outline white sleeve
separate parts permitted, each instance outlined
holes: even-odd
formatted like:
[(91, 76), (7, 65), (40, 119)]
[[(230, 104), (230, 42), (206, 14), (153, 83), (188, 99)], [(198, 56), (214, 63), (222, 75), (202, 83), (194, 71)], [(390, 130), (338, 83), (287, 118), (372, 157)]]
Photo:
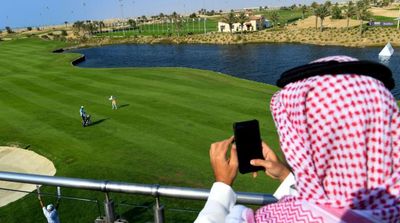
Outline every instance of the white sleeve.
[(280, 185), (273, 195), (273, 196), (279, 200), (280, 199), (284, 196), (290, 195), (295, 196), (299, 195), (298, 194), (297, 190), (295, 189), (296, 181), (294, 176), (291, 172)]
[(43, 207), (42, 209), (44, 214), (46, 218), (48, 218), (50, 214), (49, 213), (46, 208), (47, 207)]
[(225, 217), (228, 215), (229, 211), (234, 205), (236, 202), (236, 194), (230, 186), (220, 182), (215, 182), (211, 188), (209, 196), (205, 205), (195, 221), (195, 223), (220, 223), (225, 221)]

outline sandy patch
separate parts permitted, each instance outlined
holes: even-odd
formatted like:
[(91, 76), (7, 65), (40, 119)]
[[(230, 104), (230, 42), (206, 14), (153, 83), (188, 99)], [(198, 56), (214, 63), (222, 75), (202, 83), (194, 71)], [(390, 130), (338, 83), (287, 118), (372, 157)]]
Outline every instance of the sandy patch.
[[(331, 17), (326, 17), (323, 22), (323, 26), (327, 28), (342, 28), (347, 27), (347, 19), (331, 19)], [(303, 19), (305, 20), (300, 20), (294, 25), (292, 24), (288, 26), (289, 29), (306, 28), (315, 28), (315, 16), (310, 16), (310, 17)], [(360, 21), (351, 19), (349, 21), (349, 27), (353, 26), (357, 26), (360, 25)], [(320, 27), (320, 19), (318, 19), (318, 27)]]
[(390, 8), (382, 8), (372, 7), (370, 10), (370, 11), (373, 15), (380, 16), (392, 17), (396, 17), (396, 18), (400, 16), (399, 9), (397, 6), (396, 10), (390, 10)]
[[(13, 147), (0, 147), (0, 171), (4, 171), (24, 173), (28, 173), (46, 175), (55, 175), (56, 170), (52, 162), (46, 158), (32, 151)], [(0, 190), (0, 207), (4, 206), (10, 203), (19, 199), (26, 195), (25, 193)], [(0, 188), (5, 188), (17, 190), (30, 191), (34, 191), (36, 188), (36, 186), (31, 184), (11, 183), (11, 182), (0, 181)]]

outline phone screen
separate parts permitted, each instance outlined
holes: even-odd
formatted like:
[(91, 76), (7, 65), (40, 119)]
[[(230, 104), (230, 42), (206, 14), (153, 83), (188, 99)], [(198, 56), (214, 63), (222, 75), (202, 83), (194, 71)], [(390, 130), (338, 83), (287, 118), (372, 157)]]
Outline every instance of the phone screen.
[(251, 121), (237, 122), (233, 124), (235, 142), (237, 150), (239, 163), (239, 172), (243, 174), (251, 172), (256, 172), (265, 169), (262, 167), (255, 167), (250, 164), (250, 160), (255, 159), (264, 159), (262, 152), (261, 138), (260, 134), (259, 125), (257, 120), (249, 120)]

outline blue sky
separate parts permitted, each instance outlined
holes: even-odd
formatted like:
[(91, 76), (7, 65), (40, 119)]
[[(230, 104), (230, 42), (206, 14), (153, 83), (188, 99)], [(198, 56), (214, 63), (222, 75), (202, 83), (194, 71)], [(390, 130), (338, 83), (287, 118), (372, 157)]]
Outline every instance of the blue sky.
[(109, 18), (121, 18), (122, 14), (126, 17), (135, 17), (143, 15), (155, 15), (160, 13), (169, 14), (175, 11), (179, 13), (187, 13), (197, 11), (202, 8), (218, 10), (224, 10), (248, 7), (267, 6), (272, 7), (277, 6), (297, 4), (311, 4), (312, 0), (304, 0), (300, 1), (288, 0), (274, 0), (270, 1), (262, 0), (199, 0), (195, 1), (187, 0), (11, 0), (1, 0), (0, 13), (0, 29), (4, 29), (5, 26), (18, 27), (22, 27), (43, 25), (62, 24), (66, 21), (70, 23), (79, 20), (97, 20)]

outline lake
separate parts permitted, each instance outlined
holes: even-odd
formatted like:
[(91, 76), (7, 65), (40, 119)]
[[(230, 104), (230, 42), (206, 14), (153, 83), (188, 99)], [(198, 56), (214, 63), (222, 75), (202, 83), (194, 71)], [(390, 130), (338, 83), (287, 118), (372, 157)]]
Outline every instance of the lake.
[[(362, 60), (370, 60), (379, 62), (378, 54), (382, 47), (354, 48), (331, 46), (323, 46), (296, 44), (257, 44), (235, 45), (176, 45), (158, 44), (154, 45), (146, 44), (142, 45), (130, 44), (125, 44), (121, 45), (113, 45), (91, 48), (78, 49), (69, 51), (84, 54), (87, 60), (77, 65), (83, 67), (99, 67), (104, 68), (127, 67), (186, 67), (210, 70), (227, 74), (237, 77), (275, 85), (276, 82), (282, 72), (296, 66), (302, 65), (318, 58), (333, 55), (346, 55), (358, 58)], [(383, 62), (391, 68), (397, 86), (392, 91), (396, 98), (400, 100), (400, 84), (399, 53), (395, 52), (389, 61)]]

